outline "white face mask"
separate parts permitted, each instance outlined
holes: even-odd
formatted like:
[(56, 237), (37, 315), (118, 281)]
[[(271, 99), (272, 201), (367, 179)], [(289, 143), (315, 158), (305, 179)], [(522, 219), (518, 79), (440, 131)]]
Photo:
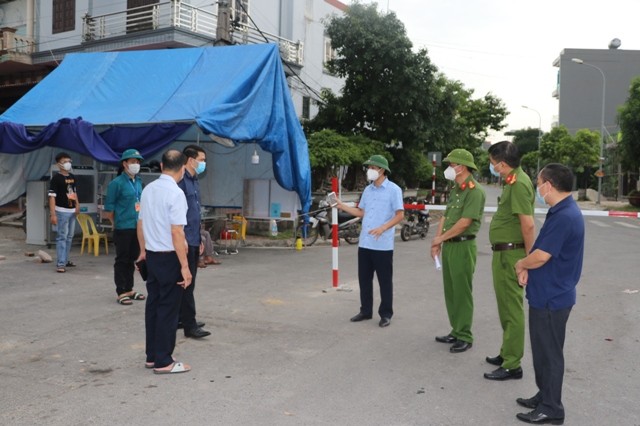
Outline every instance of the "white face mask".
[(380, 175), (378, 171), (374, 169), (367, 169), (367, 180), (370, 181), (376, 181), (379, 177)]
[(444, 171), (444, 177), (449, 180), (454, 181), (458, 173), (456, 173), (455, 168), (454, 168), (450, 166)]
[(140, 170), (140, 164), (134, 163), (128, 165), (128, 169), (131, 174), (134, 175), (138, 174)]
[(62, 169), (66, 171), (70, 171), (72, 168), (72, 163), (70, 162), (64, 162), (66, 163), (61, 163), (62, 167)]

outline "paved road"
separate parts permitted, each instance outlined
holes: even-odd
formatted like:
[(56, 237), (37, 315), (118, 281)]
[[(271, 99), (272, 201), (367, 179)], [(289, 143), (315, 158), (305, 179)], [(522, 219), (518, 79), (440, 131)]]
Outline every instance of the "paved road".
[[(441, 278), (426, 255), (426, 241), (395, 242), (395, 315), (390, 327), (380, 330), (376, 320), (353, 324), (347, 320), (359, 307), (355, 265), (357, 248), (345, 245), (340, 248), (341, 283), (355, 289), (351, 292), (324, 291), (331, 283), (331, 247), (320, 246), (298, 251), (281, 249), (243, 249), (239, 255), (224, 257), (222, 266), (200, 270), (196, 293), (200, 320), (205, 321), (213, 336), (201, 341), (188, 340), (179, 335), (175, 357), (191, 364), (193, 372), (174, 376), (155, 376), (144, 368), (143, 301), (128, 307), (116, 304), (112, 280), (112, 256), (74, 256), (79, 266), (65, 274), (56, 274), (50, 264), (37, 264), (22, 254), (27, 249), (18, 230), (0, 227), (0, 253), (8, 257), (0, 263), (2, 306), (0, 310), (0, 425), (101, 425), (124, 424), (147, 425), (494, 425), (517, 424), (515, 397), (533, 395), (535, 388), (528, 343), (525, 352), (523, 380), (500, 383), (486, 381), (481, 374), (492, 369), (483, 358), (498, 353), (500, 331), (490, 273), (487, 217), (479, 235), (479, 255), (474, 290), (476, 304), (474, 330), (476, 341), (470, 352), (450, 355), (447, 346), (434, 341), (434, 335), (449, 332), (443, 300)], [(640, 236), (640, 221), (631, 219), (600, 218), (587, 220), (587, 255), (577, 303), (568, 324), (564, 397), (568, 425), (640, 425), (640, 377), (637, 358), (640, 351), (640, 293), (624, 293), (640, 289), (637, 249)], [(544, 218), (536, 217), (538, 227)]]

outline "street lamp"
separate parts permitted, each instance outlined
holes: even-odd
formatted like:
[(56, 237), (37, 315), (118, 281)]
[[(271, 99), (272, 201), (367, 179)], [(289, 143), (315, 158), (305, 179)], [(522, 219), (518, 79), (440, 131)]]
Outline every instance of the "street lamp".
[(541, 142), (542, 133), (541, 126), (541, 117), (540, 113), (536, 110), (527, 106), (523, 105), (522, 104), (522, 108), (528, 109), (532, 111), (536, 112), (539, 118), (538, 135), (538, 159), (536, 172), (536, 176), (537, 176), (540, 170), (540, 162), (541, 152), (540, 153)]
[(598, 176), (598, 191), (596, 204), (600, 204), (601, 199), (602, 181), (603, 170), (605, 135), (605, 110), (606, 88), (606, 78), (604, 73), (602, 69), (592, 64), (585, 62), (581, 59), (577, 58), (572, 58), (571, 61), (578, 64), (587, 66), (595, 69), (599, 71), (602, 77), (603, 84), (602, 89), (602, 100), (601, 123), (601, 137), (600, 152)]

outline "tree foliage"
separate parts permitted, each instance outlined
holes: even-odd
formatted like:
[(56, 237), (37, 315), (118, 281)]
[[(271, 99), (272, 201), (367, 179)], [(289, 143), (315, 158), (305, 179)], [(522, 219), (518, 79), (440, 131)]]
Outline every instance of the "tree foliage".
[[(332, 130), (326, 129), (321, 131), (312, 133), (307, 137), (309, 149), (310, 162), (312, 169), (312, 181), (316, 188), (329, 178), (336, 175), (338, 166), (349, 166), (349, 173), (345, 180), (355, 186), (364, 173), (357, 173), (362, 165), (371, 155), (385, 152), (382, 142), (374, 141), (362, 135), (356, 135), (349, 137), (343, 136)], [(393, 159), (390, 155), (386, 154), (387, 158), (391, 163)]]
[(403, 24), (394, 13), (379, 14), (376, 4), (366, 5), (355, 2), (349, 7), (344, 15), (331, 18), (326, 24), (326, 31), (338, 56), (328, 64), (328, 70), (344, 80), (344, 86), (340, 94), (323, 91), (318, 115), (304, 126), (308, 134), (329, 128), (343, 135), (361, 135), (384, 143), (395, 158), (394, 179), (412, 186), (425, 181), (425, 174), (430, 172), (430, 162), (425, 155), (428, 151), (440, 151), (445, 155), (454, 148), (466, 148), (475, 153), (486, 137), (488, 130), (500, 130), (507, 113), (502, 101), (490, 94), (473, 99), (473, 90), (465, 89), (461, 82), (448, 80), (431, 62), (426, 50), (414, 51)]
[(535, 128), (527, 128), (504, 133), (509, 136), (513, 136), (512, 142), (518, 147), (519, 153), (523, 156), (527, 154), (538, 150), (538, 145), (539, 129)]
[(555, 162), (564, 164), (571, 168), (579, 179), (579, 186), (585, 188), (589, 186), (592, 179), (591, 173), (592, 168), (598, 165), (599, 153), (600, 133), (586, 129), (579, 130), (575, 136), (570, 135), (565, 126), (560, 126), (552, 129), (543, 140), (541, 147), (541, 154), (545, 164), (551, 162)]
[(631, 81), (629, 92), (629, 96), (626, 101), (619, 109), (619, 121), (621, 133), (618, 143), (619, 152), (622, 165), (627, 170), (637, 171), (640, 166), (640, 76)]

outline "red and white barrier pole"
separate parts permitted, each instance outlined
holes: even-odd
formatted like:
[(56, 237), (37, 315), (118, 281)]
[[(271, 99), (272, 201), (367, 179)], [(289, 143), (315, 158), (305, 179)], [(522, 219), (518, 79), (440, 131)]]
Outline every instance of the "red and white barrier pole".
[[(581, 210), (582, 215), (586, 217), (619, 217), (636, 218), (640, 219), (640, 212), (613, 211), (599, 210)], [(404, 204), (404, 210), (424, 210), (426, 209), (436, 211), (442, 211), (446, 210), (446, 205), (409, 204), (408, 204)], [(542, 208), (536, 207), (534, 210), (534, 214), (541, 215), (546, 215), (548, 211), (548, 208)], [(484, 213), (494, 213), (497, 211), (497, 207), (484, 207)]]
[[(332, 209), (332, 255), (333, 277), (333, 282), (332, 284), (333, 288), (337, 288), (339, 284), (338, 252), (338, 209), (334, 206)], [(338, 192), (338, 179), (334, 176), (331, 181), (332, 185), (332, 191), (337, 194)]]
[(433, 168), (432, 175), (432, 183), (431, 200), (431, 204), (434, 205), (435, 204), (436, 184), (436, 154), (433, 154), (432, 159), (432, 170)]

